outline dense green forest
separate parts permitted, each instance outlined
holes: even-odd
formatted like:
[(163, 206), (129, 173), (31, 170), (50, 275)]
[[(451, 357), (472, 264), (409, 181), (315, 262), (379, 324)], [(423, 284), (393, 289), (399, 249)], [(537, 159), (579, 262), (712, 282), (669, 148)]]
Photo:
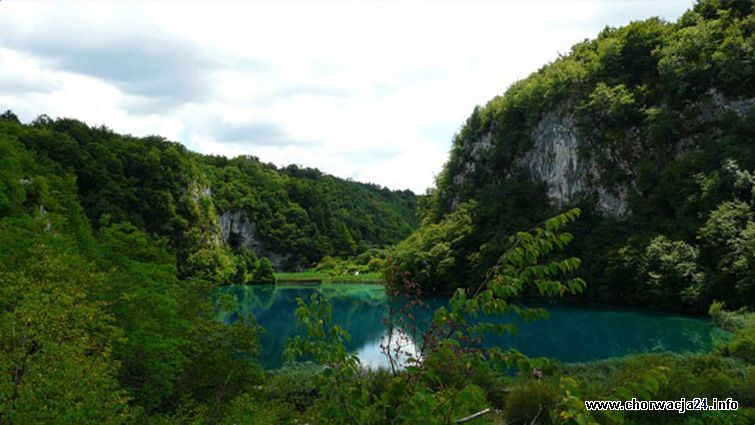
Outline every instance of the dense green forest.
[[(250, 156), (231, 159), (197, 154), (159, 137), (134, 138), (70, 119), (39, 118), (25, 125), (10, 111), (0, 115), (0, 424), (267, 424), (271, 423), (406, 424), (495, 423), (504, 424), (755, 424), (755, 315), (748, 310), (755, 302), (755, 69), (755, 16), (751, 0), (702, 0), (673, 24), (653, 19), (605, 30), (474, 111), (454, 139), (450, 157), (433, 190), (423, 197), (337, 178), (297, 166), (278, 168)], [(318, 264), (321, 270), (383, 269), (383, 285), (392, 302), (386, 322), (390, 329), (411, 330), (421, 291), (452, 292), (448, 306), (436, 310), (412, 364), (387, 370), (365, 370), (344, 345), (350, 336), (332, 322), (331, 305), (321, 294), (300, 302), (295, 314), (301, 333), (289, 341), (286, 368), (265, 372), (258, 362), (260, 328), (252, 315), (239, 316), (232, 325), (217, 319), (234, 308), (235, 298), (217, 292), (227, 283), (271, 283), (274, 269), (298, 270)], [(541, 309), (519, 307), (515, 300), (531, 295), (551, 299), (567, 296), (643, 305), (666, 310), (706, 311), (732, 335), (711, 353), (686, 354), (652, 353), (578, 364), (528, 357), (507, 347), (479, 348), (485, 334), (515, 332), (512, 326), (490, 317), (512, 313), (534, 320), (545, 316)], [(590, 165), (584, 177), (567, 172), (566, 196), (555, 197), (541, 169), (528, 165), (527, 152), (538, 147), (539, 134), (577, 133), (579, 162)], [(740, 402), (738, 411), (673, 412), (587, 411), (583, 400), (677, 400), (684, 397), (732, 398)]]
[[(225, 245), (229, 245), (233, 254), (248, 249), (258, 256), (272, 256), (282, 269), (295, 269), (314, 264), (324, 256), (351, 256), (375, 247), (383, 247), (398, 242), (416, 227), (415, 206), (417, 197), (409, 191), (397, 192), (374, 185), (342, 180), (314, 170), (293, 165), (280, 169), (251, 157), (228, 158), (195, 154), (179, 144), (158, 137), (137, 138), (117, 134), (104, 127), (92, 127), (72, 119), (51, 119), (43, 115), (28, 125), (20, 124), (12, 112), (7, 111), (0, 122), (0, 136), (10, 156), (27, 155), (56, 174), (69, 176), (76, 187), (75, 193), (85, 214), (95, 230), (113, 223), (130, 223), (152, 236), (165, 238), (177, 255), (179, 275), (186, 276), (202, 273), (213, 278), (227, 276), (235, 266)], [(52, 211), (54, 201), (46, 199), (43, 192), (19, 202), (29, 190), (42, 190), (45, 181), (19, 171), (20, 175), (4, 175), (3, 216), (26, 212), (32, 204)], [(223, 216), (233, 216), (250, 230), (244, 234), (231, 227), (223, 235)]]
[(507, 236), (517, 229), (525, 229), (559, 211), (578, 205), (585, 213), (574, 230), (576, 240), (569, 252), (585, 260), (582, 276), (590, 283), (583, 298), (649, 306), (657, 308), (703, 312), (715, 298), (732, 307), (755, 305), (755, 233), (754, 208), (755, 132), (755, 18), (752, 1), (702, 1), (673, 24), (654, 18), (604, 30), (596, 38), (579, 43), (565, 54), (475, 110), (455, 137), (449, 159), (421, 208), (423, 227), (398, 247), (396, 260), (426, 288), (443, 292), (479, 281), (507, 245)]

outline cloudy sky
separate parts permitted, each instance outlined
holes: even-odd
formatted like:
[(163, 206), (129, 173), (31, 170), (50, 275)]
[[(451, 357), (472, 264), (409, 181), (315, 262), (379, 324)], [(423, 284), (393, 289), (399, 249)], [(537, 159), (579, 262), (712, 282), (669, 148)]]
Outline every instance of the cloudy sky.
[(138, 136), (157, 134), (179, 142), (198, 152), (231, 155), (248, 154), (278, 165), (295, 164), (316, 167), (335, 175), (421, 193), (430, 186), (445, 160), (453, 136), (476, 104), (482, 104), (583, 39), (593, 37), (606, 25), (617, 26), (656, 15), (672, 22), (692, 4), (692, 0), (644, 1), (566, 1), (402, 2), (391, 0), (367, 2), (183, 2), (173, 1), (104, 3), (91, 1), (46, 3), (5, 0), (0, 1), (0, 110), (11, 109), (25, 122), (43, 113), (56, 117), (70, 117)]

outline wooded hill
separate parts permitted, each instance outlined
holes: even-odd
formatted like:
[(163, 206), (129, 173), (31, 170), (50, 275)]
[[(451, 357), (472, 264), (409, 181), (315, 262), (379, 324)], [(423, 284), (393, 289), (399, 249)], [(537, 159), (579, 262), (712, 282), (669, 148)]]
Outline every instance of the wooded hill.
[(104, 127), (92, 127), (73, 119), (51, 119), (43, 115), (28, 125), (21, 124), (9, 110), (0, 119), (0, 142), (5, 153), (2, 160), (8, 164), (0, 171), (0, 217), (23, 214), (40, 210), (65, 214), (48, 182), (52, 175), (75, 187), (70, 192), (71, 202), (79, 203), (94, 230), (115, 223), (130, 223), (152, 236), (165, 238), (177, 254), (180, 274), (186, 276), (199, 272), (224, 278), (234, 272), (232, 254), (246, 248), (256, 255), (271, 258), (276, 267), (286, 270), (309, 266), (324, 256), (352, 256), (371, 248), (381, 248), (405, 238), (418, 225), (415, 214), (416, 196), (410, 191), (394, 191), (374, 185), (336, 178), (313, 169), (292, 165), (280, 169), (250, 156), (232, 158), (200, 155), (158, 136), (140, 138), (118, 134)]
[(473, 112), (453, 140), (450, 156), (428, 198), (421, 203), (422, 227), (398, 247), (395, 260), (427, 289), (447, 291), (479, 282), (507, 245), (510, 234), (577, 205), (585, 212), (574, 229), (575, 242), (569, 254), (582, 258), (588, 298), (669, 309), (704, 311), (713, 299), (724, 300), (730, 306), (755, 305), (755, 216), (753, 191), (755, 179), (755, 18), (752, 1), (701, 1), (672, 24), (653, 17), (618, 28), (607, 27), (595, 38), (583, 42)]

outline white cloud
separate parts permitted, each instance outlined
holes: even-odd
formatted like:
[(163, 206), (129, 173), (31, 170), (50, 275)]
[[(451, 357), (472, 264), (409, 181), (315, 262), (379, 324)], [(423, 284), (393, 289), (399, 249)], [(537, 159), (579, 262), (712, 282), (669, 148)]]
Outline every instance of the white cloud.
[(38, 114), (73, 117), (135, 135), (159, 134), (179, 141), (200, 152), (229, 155), (249, 154), (279, 165), (292, 163), (316, 167), (335, 175), (423, 193), (445, 161), (452, 137), (476, 104), (482, 104), (583, 39), (595, 36), (606, 24), (616, 25), (657, 15), (673, 21), (691, 1), (570, 1), (442, 2), (269, 2), (41, 3), (0, 2), (0, 107), (14, 109), (22, 119), (31, 120)]

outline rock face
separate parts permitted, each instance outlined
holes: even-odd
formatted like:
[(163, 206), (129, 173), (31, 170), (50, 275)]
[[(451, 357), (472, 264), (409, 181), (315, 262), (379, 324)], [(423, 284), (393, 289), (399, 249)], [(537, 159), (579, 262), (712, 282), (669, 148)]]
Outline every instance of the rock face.
[(710, 96), (711, 100), (701, 112), (702, 117), (708, 118), (718, 112), (725, 111), (731, 111), (741, 117), (745, 115), (749, 109), (755, 106), (755, 99), (751, 98), (739, 99), (729, 99), (719, 92), (715, 90), (709, 90), (708, 95)]
[(220, 225), (221, 231), (220, 235), (223, 241), (236, 248), (240, 248), (247, 249), (253, 252), (258, 256), (263, 256), (269, 258), (275, 268), (280, 269), (282, 265), (288, 258), (288, 256), (269, 251), (264, 246), (264, 244), (255, 237), (255, 223), (248, 219), (244, 213), (239, 211), (226, 211), (220, 215)]
[(261, 250), (261, 243), (255, 237), (255, 224), (247, 219), (245, 215), (238, 211), (226, 211), (220, 216), (221, 234), (221, 238), (228, 243), (232, 242), (237, 243), (239, 247), (251, 250), (255, 252)]
[[(607, 187), (601, 184), (600, 167), (594, 158), (586, 159), (579, 154), (581, 145), (584, 141), (580, 136), (573, 114), (565, 108), (546, 113), (531, 133), (532, 147), (516, 164), (527, 170), (531, 177), (546, 182), (548, 187), (547, 195), (555, 204), (560, 206), (571, 202), (582, 196), (591, 195), (596, 197), (599, 209), (608, 216), (623, 216), (629, 213), (628, 196), (630, 186)], [(742, 117), (755, 103), (755, 99), (730, 100), (713, 89), (708, 93), (708, 102), (700, 102), (692, 106), (701, 121), (705, 121), (725, 111), (731, 111)], [(638, 156), (637, 152), (630, 154), (625, 151), (621, 153), (608, 149), (604, 156), (610, 158), (613, 166), (621, 168), (627, 175), (632, 175), (632, 156)], [(679, 151), (686, 149), (684, 143), (678, 143)], [(626, 134), (630, 142), (636, 135)], [(639, 143), (629, 144), (638, 147)]]
[[(531, 179), (545, 182), (547, 186), (547, 196), (555, 206), (560, 207), (573, 202), (583, 197), (595, 197), (598, 209), (605, 215), (619, 217), (629, 213), (628, 197), (629, 187), (608, 187), (600, 184), (601, 180), (600, 173), (601, 168), (595, 159), (583, 157), (580, 153), (584, 139), (580, 135), (573, 112), (562, 106), (556, 110), (547, 112), (529, 134), (533, 145), (524, 155), (515, 160), (511, 166), (504, 174), (512, 176), (516, 170), (523, 170)], [(483, 170), (488, 159), (488, 153), (495, 149), (492, 133), (488, 132), (477, 140), (471, 141), (465, 147), (467, 161), (462, 162), (460, 170), (454, 175), (452, 180), (455, 187), (460, 188), (466, 187), (475, 173)], [(618, 153), (606, 151), (605, 155), (610, 158), (612, 163), (631, 175), (631, 166), (626, 158), (618, 157)], [(454, 211), (462, 201), (458, 192), (451, 198), (450, 207)]]
[(547, 112), (530, 135), (534, 145), (516, 164), (524, 168), (532, 178), (544, 181), (547, 185), (547, 197), (558, 206), (565, 205), (583, 196), (596, 195), (599, 209), (608, 216), (624, 216), (628, 211), (627, 188), (609, 188), (593, 183), (600, 181), (598, 167), (594, 160), (585, 159), (580, 156), (579, 151), (581, 141), (573, 114), (564, 110)]
[[(504, 171), (504, 175), (511, 176), (521, 169), (533, 180), (545, 182), (547, 186), (547, 195), (554, 206), (561, 207), (584, 197), (591, 197), (596, 200), (598, 209), (606, 216), (621, 217), (630, 213), (628, 196), (632, 188), (632, 178), (635, 174), (633, 167), (643, 155), (639, 130), (628, 131), (622, 146), (608, 146), (601, 148), (589, 144), (579, 131), (573, 111), (563, 103), (561, 106), (545, 113), (537, 124), (528, 134), (532, 144), (528, 151), (513, 162), (509, 169)], [(742, 118), (755, 104), (755, 99), (730, 99), (711, 89), (702, 99), (688, 106), (687, 115), (694, 117), (698, 124), (703, 124), (725, 112), (732, 112)], [(452, 180), (455, 187), (464, 188), (471, 184), (473, 175), (486, 169), (487, 153), (494, 149), (493, 135), (489, 132), (476, 140), (468, 141), (464, 149), (465, 160)], [(608, 185), (601, 174), (613, 167), (629, 178), (621, 184)], [(679, 139), (676, 144), (677, 154), (692, 148), (686, 139)], [(455, 210), (462, 200), (457, 190), (450, 203), (451, 210)]]
[(532, 177), (545, 181), (548, 185), (547, 194), (550, 199), (561, 205), (574, 199), (576, 195), (585, 191), (586, 185), (586, 171), (584, 161), (580, 160), (578, 153), (579, 142), (573, 116), (567, 113), (558, 114), (550, 111), (540, 121), (531, 136), (534, 143), (532, 147), (519, 162), (520, 166), (524, 167)]

